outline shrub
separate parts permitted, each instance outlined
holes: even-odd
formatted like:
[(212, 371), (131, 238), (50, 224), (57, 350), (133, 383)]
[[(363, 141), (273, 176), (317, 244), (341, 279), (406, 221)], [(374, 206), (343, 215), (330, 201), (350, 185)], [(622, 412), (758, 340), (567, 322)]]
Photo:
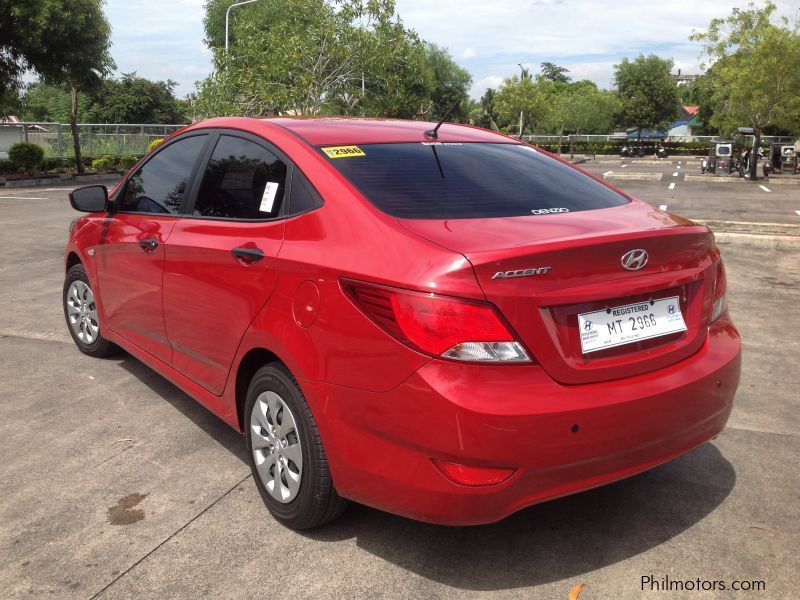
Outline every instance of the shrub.
[(45, 157), (41, 164), (42, 171), (60, 171), (74, 166), (74, 160), (68, 158), (56, 157)]
[(115, 165), (115, 160), (112, 156), (104, 155), (92, 161), (91, 164), (92, 168), (99, 171), (104, 171), (111, 170)]
[(138, 158), (135, 156), (124, 156), (119, 159), (119, 166), (123, 169), (127, 171), (131, 169), (138, 161)]
[(0, 175), (4, 175), (16, 173), (20, 167), (16, 163), (9, 159), (0, 159)]
[(9, 159), (17, 165), (29, 172), (33, 172), (40, 164), (44, 157), (44, 151), (40, 146), (31, 143), (21, 142), (12, 145), (9, 150)]
[(163, 138), (159, 138), (154, 140), (148, 144), (148, 152), (151, 152), (157, 148), (164, 140)]

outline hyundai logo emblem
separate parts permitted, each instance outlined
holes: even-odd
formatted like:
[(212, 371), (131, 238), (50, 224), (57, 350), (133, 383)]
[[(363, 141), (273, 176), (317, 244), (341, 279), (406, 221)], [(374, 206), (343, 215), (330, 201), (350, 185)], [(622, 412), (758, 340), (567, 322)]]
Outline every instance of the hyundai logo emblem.
[(648, 263), (648, 253), (642, 249), (634, 249), (624, 254), (621, 258), (621, 266), (627, 270), (633, 271), (642, 269)]

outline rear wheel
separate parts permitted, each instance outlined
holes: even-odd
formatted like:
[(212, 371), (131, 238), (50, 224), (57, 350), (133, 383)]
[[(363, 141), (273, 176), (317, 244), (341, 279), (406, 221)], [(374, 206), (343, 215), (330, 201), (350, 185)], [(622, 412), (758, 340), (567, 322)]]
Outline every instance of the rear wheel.
[(245, 412), (245, 427), (249, 461), (256, 485), (266, 505), (274, 517), (289, 528), (300, 530), (316, 527), (339, 517), (348, 503), (338, 495), (333, 485), (326, 456), (314, 418), (296, 381), (284, 365), (275, 361), (259, 369), (252, 379), (247, 394)]
[(106, 357), (114, 353), (117, 348), (103, 337), (95, 297), (83, 265), (77, 264), (70, 268), (66, 276), (63, 289), (63, 302), (64, 312), (70, 334), (77, 347), (86, 354), (98, 358)]

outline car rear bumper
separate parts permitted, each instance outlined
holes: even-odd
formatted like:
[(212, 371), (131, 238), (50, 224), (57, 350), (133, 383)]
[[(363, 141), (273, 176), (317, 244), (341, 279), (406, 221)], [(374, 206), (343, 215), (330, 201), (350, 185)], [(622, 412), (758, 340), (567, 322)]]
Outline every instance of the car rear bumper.
[[(493, 522), (527, 506), (608, 483), (647, 470), (692, 450), (722, 432), (729, 416), (740, 373), (740, 338), (727, 316), (714, 325), (704, 346), (695, 354), (675, 365), (635, 377), (593, 384), (564, 386), (555, 382), (536, 366), (476, 366), (433, 360), (391, 391), (377, 393), (307, 381), (302, 383), (320, 425), (337, 491), (346, 498), (387, 511), (436, 524), (464, 525)], [(434, 465), (431, 458), (475, 466), (515, 468), (514, 475), (499, 485), (468, 487), (451, 482)]]

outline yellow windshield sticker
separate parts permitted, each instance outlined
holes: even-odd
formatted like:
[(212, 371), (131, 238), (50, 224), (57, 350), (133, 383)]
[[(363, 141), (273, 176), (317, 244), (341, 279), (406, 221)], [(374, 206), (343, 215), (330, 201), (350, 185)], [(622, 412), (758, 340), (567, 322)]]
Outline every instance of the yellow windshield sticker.
[(365, 153), (357, 146), (338, 146), (334, 147), (324, 147), (320, 149), (330, 158), (343, 158), (350, 157), (365, 156)]

